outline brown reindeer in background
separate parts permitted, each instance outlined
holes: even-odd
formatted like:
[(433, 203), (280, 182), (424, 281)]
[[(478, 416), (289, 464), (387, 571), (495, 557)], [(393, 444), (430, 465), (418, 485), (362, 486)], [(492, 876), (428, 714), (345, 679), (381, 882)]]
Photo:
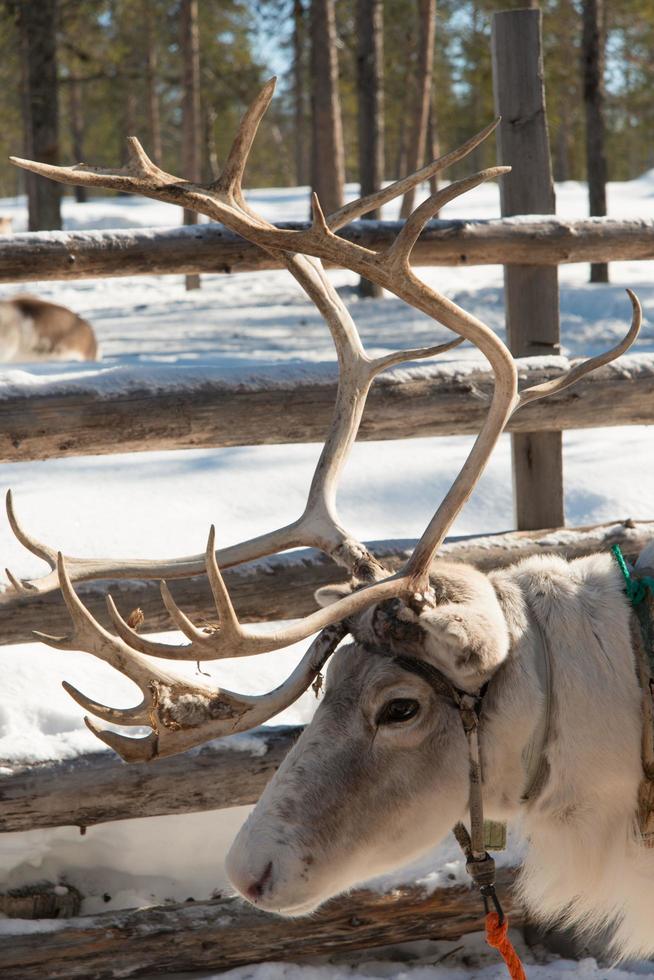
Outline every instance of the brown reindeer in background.
[(19, 295), (0, 302), (0, 362), (22, 362), (56, 360), (96, 360), (98, 353), (98, 346), (93, 329), (88, 322), (67, 308), (29, 295)]

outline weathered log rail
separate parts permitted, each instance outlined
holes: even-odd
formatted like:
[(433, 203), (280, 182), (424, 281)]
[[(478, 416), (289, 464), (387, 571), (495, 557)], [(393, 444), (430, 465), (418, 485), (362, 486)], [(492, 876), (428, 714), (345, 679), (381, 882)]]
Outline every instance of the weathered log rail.
[[(159, 450), (292, 443), (322, 442), (328, 429), (336, 391), (336, 365), (303, 366), (301, 375), (285, 366), (271, 366), (238, 374), (177, 366), (146, 372), (128, 367), (113, 367), (110, 372), (80, 369), (78, 375), (56, 383), (10, 371), (0, 379), (0, 409), (4, 421), (0, 433), (0, 463), (83, 455)], [(494, 384), (493, 375), (478, 363), (460, 362), (392, 371), (374, 381), (358, 437), (363, 440), (381, 440), (478, 433), (488, 411)], [(580, 380), (574, 387), (526, 407), (509, 420), (509, 432), (539, 432), (578, 428), (654, 423), (654, 354), (640, 354), (621, 359)], [(535, 385), (561, 375), (571, 366), (566, 357), (518, 360), (521, 385)]]
[[(0, 833), (66, 826), (86, 827), (117, 820), (196, 812), (254, 804), (301, 731), (301, 726), (261, 727), (250, 734), (214, 741), (195, 751), (151, 763), (127, 765), (112, 751), (97, 751), (68, 760), (14, 766), (13, 775), (0, 777)], [(240, 747), (235, 747), (234, 738), (240, 739)]]
[[(483, 928), (483, 908), (477, 893), (465, 885), (439, 888), (428, 894), (417, 887), (402, 887), (385, 894), (362, 890), (332, 901), (313, 916), (287, 920), (257, 910), (234, 898), (114, 912), (57, 922), (54, 929), (10, 933), (10, 921), (0, 934), (0, 974), (4, 980), (107, 980), (116, 976), (116, 964), (120, 964), (120, 977), (127, 978), (149, 974), (201, 970), (226, 970), (247, 964), (270, 960), (302, 961), (307, 958), (417, 940), (451, 940)], [(501, 869), (497, 875), (503, 903), (515, 928), (524, 922), (519, 908), (512, 906), (509, 889), (515, 876), (511, 869)]]
[[(314, 592), (318, 588), (343, 580), (345, 571), (323, 554), (311, 549), (302, 549), (291, 553), (278, 555), (224, 571), (225, 581), (240, 619), (244, 622), (302, 617), (315, 610)], [(533, 554), (559, 554), (569, 559), (608, 549), (617, 542), (627, 555), (636, 555), (654, 536), (654, 522), (634, 522), (628, 519), (591, 527), (505, 533), (447, 539), (440, 553), (442, 557), (469, 562), (484, 570), (505, 566)], [(32, 631), (47, 626), (48, 631), (59, 636), (67, 633), (70, 622), (59, 590), (43, 594), (19, 595), (10, 590), (0, 595), (0, 645), (33, 641)], [(139, 606), (145, 615), (143, 630), (151, 632), (171, 630), (172, 623), (162, 603), (158, 583), (138, 581), (82, 582), (78, 587), (79, 594), (94, 616), (109, 629), (113, 627), (107, 616), (105, 596), (110, 591), (124, 616)], [(215, 608), (205, 575), (192, 578), (168, 581), (169, 587), (178, 605), (199, 622), (215, 618)], [(406, 561), (416, 543), (409, 541), (369, 542), (367, 546), (390, 569), (395, 570)]]
[[(0, 236), (0, 282), (16, 283), (27, 281), (165, 274), (253, 272), (281, 267), (272, 257), (218, 223), (208, 223), (184, 228), (34, 233)], [(622, 221), (604, 218), (567, 221), (553, 216), (526, 219), (442, 220), (429, 222), (413, 250), (412, 263), (417, 266), (449, 266), (483, 264), (546, 265), (581, 262), (654, 259), (654, 219)], [(403, 223), (394, 221), (372, 222), (354, 222), (338, 232), (344, 238), (375, 250), (393, 243)], [(302, 231), (309, 226), (303, 222), (281, 222), (276, 227)]]
[[(263, 727), (236, 745), (228, 740), (211, 743), (199, 750), (149, 764), (127, 766), (111, 752), (103, 751), (56, 763), (18, 764), (0, 760), (1, 765), (14, 771), (0, 778), (0, 833), (68, 825), (84, 827), (113, 820), (201, 811), (254, 803), (301, 730), (297, 727)], [(627, 557), (635, 556), (654, 535), (654, 523), (628, 521), (611, 525), (535, 533), (519, 532), (447, 541), (442, 551), (447, 557), (470, 561), (483, 569), (505, 565), (532, 554), (559, 554), (569, 559), (620, 544)], [(286, 615), (300, 616), (314, 608), (313, 588), (342, 576), (342, 570), (317, 553), (308, 551), (274, 558), (275, 575), (271, 577), (269, 559), (246, 569), (227, 570), (225, 578), (240, 615), (249, 608), (254, 619), (263, 607), (271, 614), (267, 591), (261, 602), (262, 589), (270, 589), (270, 578), (274, 578), (275, 600)], [(44, 621), (53, 633), (66, 632), (67, 615), (58, 593), (30, 598), (6, 595), (0, 605), (0, 633), (15, 620), (43, 627)], [(149, 590), (153, 612), (146, 610), (147, 628), (170, 628), (155, 583), (131, 585)], [(414, 542), (373, 543), (370, 548), (391, 567), (396, 568)], [(105, 582), (79, 588), (91, 610), (103, 620)], [(202, 589), (202, 603), (206, 603), (206, 615), (210, 615), (210, 599), (204, 582), (200, 579), (169, 583), (174, 594), (181, 586), (187, 606), (194, 595), (193, 589)], [(241, 585), (250, 590), (249, 606), (242, 601)], [(130, 591), (129, 605), (143, 600)], [(191, 604), (191, 611), (198, 616), (201, 610)]]

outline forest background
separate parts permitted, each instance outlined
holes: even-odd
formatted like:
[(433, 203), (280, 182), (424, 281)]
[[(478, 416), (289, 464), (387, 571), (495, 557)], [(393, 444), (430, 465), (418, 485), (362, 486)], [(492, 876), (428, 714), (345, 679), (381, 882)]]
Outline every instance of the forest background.
[[(320, 174), (330, 172), (335, 183), (394, 179), (462, 142), (494, 117), (490, 44), (492, 12), (529, 4), (495, 0), (330, 0), (0, 0), (0, 197), (23, 193), (25, 176), (6, 162), (10, 153), (55, 162), (85, 161), (112, 167), (125, 156), (125, 136), (138, 134), (152, 158), (170, 172), (207, 181), (220, 169), (239, 115), (274, 69), (281, 73), (276, 98), (264, 121), (249, 163), (247, 186), (315, 186), (330, 212), (330, 188), (320, 188)], [(654, 167), (652, 128), (654, 113), (654, 4), (648, 0), (542, 0), (544, 66), (554, 177), (558, 181), (587, 178), (588, 49), (591, 44), (600, 106), (606, 129), (605, 152), (609, 180), (628, 180)], [(59, 228), (56, 212), (45, 204), (30, 222), (31, 228)], [(477, 148), (474, 169), (496, 162), (493, 141)], [(364, 144), (375, 124), (379, 130), (370, 149)], [(332, 143), (321, 147), (316, 133), (329, 133)], [(377, 173), (362, 173), (375, 157)]]

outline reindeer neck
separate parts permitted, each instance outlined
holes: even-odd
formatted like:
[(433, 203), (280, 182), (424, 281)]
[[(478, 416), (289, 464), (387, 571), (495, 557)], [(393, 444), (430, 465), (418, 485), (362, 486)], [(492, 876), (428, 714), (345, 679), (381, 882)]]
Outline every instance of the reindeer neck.
[[(486, 807), (490, 818), (509, 819), (522, 813), (527, 821), (586, 810), (620, 786), (620, 793), (634, 800), (640, 773), (640, 695), (630, 637), (628, 605), (617, 568), (609, 555), (595, 555), (569, 563), (554, 556), (531, 558), (517, 566), (491, 576), (506, 615), (512, 637), (512, 653), (492, 681), (485, 708), (483, 738)], [(538, 743), (545, 727), (544, 762), (528, 802), (523, 799), (529, 780), (529, 749)], [(548, 705), (546, 657), (550, 660), (551, 688)]]

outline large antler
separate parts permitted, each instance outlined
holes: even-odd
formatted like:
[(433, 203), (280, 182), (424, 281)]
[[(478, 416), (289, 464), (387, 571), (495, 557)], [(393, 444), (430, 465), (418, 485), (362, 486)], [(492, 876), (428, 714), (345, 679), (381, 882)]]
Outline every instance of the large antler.
[[(323, 316), (331, 332), (339, 363), (339, 383), (330, 431), (313, 476), (305, 510), (297, 520), (284, 527), (218, 551), (216, 557), (222, 569), (297, 547), (318, 547), (364, 580), (384, 572), (371, 555), (343, 529), (336, 514), (337, 483), (357, 434), (369, 387), (377, 374), (400, 363), (438, 355), (461, 343), (461, 338), (433, 347), (404, 350), (372, 359), (366, 353), (350, 314), (319, 263), (304, 255), (292, 254), (273, 247), (266, 250), (275, 254), (290, 271)], [(84, 166), (55, 167), (11, 157), (12, 163), (57, 181), (127, 191), (182, 205), (190, 193), (197, 206), (199, 193), (206, 195), (211, 216), (256, 242), (256, 228), (275, 229), (253, 213), (244, 201), (241, 185), (244, 168), (259, 123), (274, 92), (274, 78), (263, 89), (242, 120), (222, 175), (207, 189), (181, 180), (154, 166), (135, 137), (128, 140), (129, 160), (126, 167), (112, 171)], [(204, 570), (204, 554), (165, 560), (132, 560), (65, 557), (72, 582), (96, 579), (176, 579), (201, 574)], [(378, 207), (464, 158), (496, 129), (496, 120), (458, 148), (412, 175), (362, 199), (350, 203), (328, 219), (330, 229), (337, 230), (374, 207)], [(57, 550), (29, 534), (21, 525), (15, 512), (10, 492), (6, 500), (8, 518), (15, 535), (24, 547), (49, 565), (51, 572), (37, 579), (20, 580), (7, 568), (6, 573), (14, 590), (25, 593), (44, 593), (58, 587)]]
[[(313, 480), (304, 516), (288, 527), (215, 554), (212, 532), (204, 559), (221, 625), (210, 634), (197, 629), (176, 605), (162, 582), (162, 598), (176, 625), (191, 642), (183, 646), (155, 643), (138, 636), (108, 603), (120, 640), (100, 628), (85, 611), (86, 630), (76, 629), (73, 640), (48, 640), (68, 648), (72, 643), (107, 660), (141, 683), (144, 653), (176, 659), (205, 660), (261, 653), (281, 648), (341, 622), (385, 598), (401, 595), (414, 602), (430, 602), (429, 570), (434, 555), (477, 482), (496, 443), (512, 413), (523, 404), (567, 387), (583, 375), (625, 352), (638, 334), (641, 316), (638, 300), (630, 291), (633, 311), (631, 328), (624, 340), (609, 352), (576, 367), (558, 380), (518, 393), (516, 368), (508, 349), (488, 327), (418, 279), (409, 266), (411, 251), (427, 221), (448, 201), (484, 181), (504, 174), (511, 168), (495, 167), (451, 184), (417, 207), (390, 248), (376, 253), (334, 235), (346, 221), (393, 197), (463, 156), (493, 130), (492, 125), (456, 152), (417, 173), (326, 218), (314, 197), (312, 228), (303, 232), (280, 231), (254, 214), (242, 199), (241, 181), (246, 159), (257, 126), (273, 92), (269, 84), (245, 116), (221, 178), (206, 187), (180, 180), (160, 170), (148, 159), (137, 140), (131, 140), (131, 162), (120, 172), (82, 167), (62, 168), (16, 160), (19, 165), (61, 182), (125, 190), (183, 206), (216, 219), (282, 259), (326, 319), (336, 346), (341, 374), (332, 426)], [(377, 373), (393, 363), (435, 353), (443, 347), (396, 353), (375, 360), (366, 355), (353, 323), (325, 275), (319, 259), (341, 265), (381, 285), (474, 344), (490, 363), (497, 382), (486, 420), (464, 466), (430, 522), (406, 566), (394, 576), (388, 576), (359, 543), (353, 540), (338, 523), (335, 500), (338, 476), (355, 437), (370, 384)], [(239, 624), (220, 575), (219, 562), (230, 564), (308, 542), (317, 546), (351, 569), (365, 584), (361, 589), (299, 622), (270, 633), (246, 629)], [(126, 717), (75, 696), (103, 718), (135, 724), (144, 722), (142, 706)], [(83, 615), (66, 574), (66, 561), (59, 559), (58, 576), (74, 618)], [(24, 544), (54, 565), (53, 551), (27, 537), (11, 514), (12, 525)], [(71, 562), (78, 578), (114, 574), (116, 569), (82, 566), (76, 558)], [(193, 574), (198, 571), (196, 558), (166, 564), (166, 574)], [(200, 728), (191, 736), (177, 738), (178, 751), (210, 737)], [(144, 576), (142, 565), (122, 563), (119, 573)], [(176, 704), (184, 699), (171, 684), (178, 683), (180, 692), (189, 688), (165, 675)], [(297, 670), (280, 690), (295, 690)], [(160, 675), (150, 666), (145, 673), (160, 683)]]

